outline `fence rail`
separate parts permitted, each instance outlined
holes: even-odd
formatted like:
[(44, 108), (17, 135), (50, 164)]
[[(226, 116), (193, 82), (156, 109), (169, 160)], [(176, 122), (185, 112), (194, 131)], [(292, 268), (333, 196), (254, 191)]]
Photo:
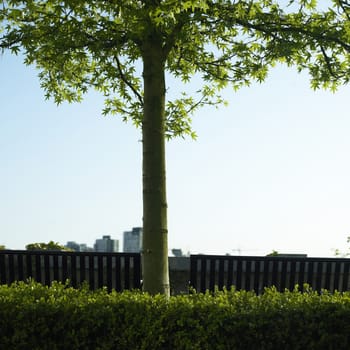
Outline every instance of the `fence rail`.
[(234, 285), (237, 290), (245, 289), (254, 291), (258, 294), (262, 293), (265, 287), (274, 286), (280, 291), (287, 289), (292, 290), (297, 283), (302, 291), (303, 289), (303, 284), (307, 283), (315, 290), (319, 291), (326, 289), (332, 292), (336, 290), (340, 291), (346, 291), (350, 290), (350, 259), (332, 258), (310, 258), (286, 257), (232, 256), (197, 255), (191, 255), (190, 260), (190, 286), (200, 292), (204, 292), (207, 290), (213, 291), (216, 286), (220, 291), (224, 287), (229, 288)]
[(111, 253), (87, 252), (40, 251), (2, 250), (0, 253), (0, 284), (10, 284), (15, 281), (21, 281), (31, 278), (46, 285), (50, 285), (54, 281), (58, 281), (65, 282), (68, 278), (72, 287), (77, 287), (84, 282), (88, 283), (91, 289), (97, 289), (106, 286), (108, 290), (116, 289), (117, 291), (121, 291), (125, 289), (137, 289), (141, 287), (141, 259), (139, 253)]

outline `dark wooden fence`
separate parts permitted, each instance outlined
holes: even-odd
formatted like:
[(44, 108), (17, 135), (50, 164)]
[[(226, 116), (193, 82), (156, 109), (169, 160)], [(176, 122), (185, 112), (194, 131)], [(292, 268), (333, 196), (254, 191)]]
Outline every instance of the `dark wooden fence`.
[(190, 285), (199, 292), (204, 292), (207, 290), (213, 291), (216, 285), (220, 291), (225, 287), (229, 289), (233, 284), (237, 290), (254, 290), (258, 295), (262, 293), (265, 287), (274, 286), (280, 291), (287, 289), (292, 290), (297, 283), (301, 291), (303, 288), (303, 284), (307, 283), (315, 290), (319, 291), (326, 289), (332, 292), (336, 290), (340, 291), (346, 291), (350, 290), (350, 259), (334, 258), (310, 258), (286, 257), (232, 256), (195, 255), (191, 255), (190, 260)]
[[(190, 286), (201, 292), (208, 290), (214, 291), (216, 285), (220, 289), (229, 288), (233, 285), (239, 290), (253, 290), (260, 295), (266, 286), (274, 286), (280, 291), (287, 289), (292, 290), (297, 283), (301, 291), (306, 282), (315, 290), (320, 291), (326, 289), (332, 292), (336, 290), (341, 292), (350, 290), (350, 259), (334, 258), (269, 257), (249, 256), (225, 256), (203, 255), (190, 255)], [(110, 253), (88, 252), (34, 251), (1, 250), (0, 255), (0, 284), (10, 284), (15, 281), (23, 281), (30, 278), (49, 286), (54, 280), (65, 282), (68, 278), (72, 287), (77, 287), (86, 281), (92, 290), (106, 286), (108, 290), (114, 289), (118, 291), (141, 288), (141, 257), (139, 253)]]
[(141, 287), (141, 261), (139, 253), (115, 253), (81, 252), (43, 251), (30, 251), (2, 250), (0, 253), (0, 284), (10, 284), (15, 281), (23, 281), (30, 278), (49, 286), (54, 281), (60, 281), (65, 282), (68, 278), (72, 287), (76, 287), (86, 281), (92, 290), (106, 286), (108, 290), (116, 289), (117, 291), (121, 291), (125, 289), (136, 289)]

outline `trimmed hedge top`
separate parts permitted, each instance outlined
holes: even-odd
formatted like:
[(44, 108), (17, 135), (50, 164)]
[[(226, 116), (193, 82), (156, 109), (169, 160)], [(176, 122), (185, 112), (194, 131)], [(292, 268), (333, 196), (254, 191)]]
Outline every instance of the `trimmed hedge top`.
[(213, 293), (174, 296), (167, 299), (161, 295), (153, 296), (137, 291), (126, 291), (122, 293), (109, 293), (105, 290), (91, 291), (87, 288), (75, 289), (61, 283), (53, 283), (50, 288), (32, 281), (27, 283), (19, 282), (9, 286), (0, 286), (0, 349), (41, 349), (71, 349), (128, 349), (210, 350), (223, 349), (261, 350), (266, 349), (286, 350), (309, 349), (350, 349), (350, 293), (329, 293), (325, 291), (319, 294), (306, 287), (302, 294), (297, 288), (292, 292), (279, 293), (274, 288), (266, 289), (263, 295), (257, 296), (251, 292), (233, 290)]

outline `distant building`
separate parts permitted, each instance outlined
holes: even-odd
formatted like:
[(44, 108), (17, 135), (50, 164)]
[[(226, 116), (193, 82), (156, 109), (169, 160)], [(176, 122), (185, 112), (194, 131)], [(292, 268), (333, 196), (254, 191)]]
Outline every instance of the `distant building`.
[(94, 251), (94, 248), (86, 246), (88, 245), (84, 243), (80, 244), (79, 243), (80, 249), (80, 251), (83, 252), (90, 252)]
[(131, 229), (133, 230), (131, 231), (125, 231), (123, 235), (123, 252), (134, 252), (139, 253), (142, 249), (142, 228), (140, 227), (135, 227)]
[(103, 239), (96, 239), (94, 246), (94, 250), (97, 252), (118, 252), (119, 250), (119, 241), (117, 240), (111, 239), (111, 236), (109, 235), (105, 235), (101, 238)]
[(175, 248), (171, 250), (175, 258), (176, 257), (184, 257), (184, 255), (182, 251), (182, 249), (179, 249)]
[(73, 250), (73, 251), (88, 252), (94, 251), (94, 249), (90, 247), (86, 246), (88, 245), (84, 243), (81, 243), (81, 244), (74, 241), (68, 241), (65, 246), (66, 247)]
[(74, 251), (80, 251), (80, 246), (77, 242), (73, 241), (68, 241), (66, 245), (64, 246), (66, 247), (73, 250)]

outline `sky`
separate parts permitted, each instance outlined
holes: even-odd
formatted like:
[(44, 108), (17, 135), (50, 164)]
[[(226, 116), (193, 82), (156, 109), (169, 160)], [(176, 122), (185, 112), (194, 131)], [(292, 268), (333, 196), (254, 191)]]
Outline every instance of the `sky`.
[[(228, 107), (200, 109), (193, 117), (193, 127), (199, 139), (176, 139), (167, 143), (167, 164), (169, 249), (180, 248), (186, 253), (249, 255), (265, 255), (275, 250), (281, 253), (305, 254), (315, 257), (333, 257), (336, 247), (345, 252), (348, 248), (346, 240), (350, 233), (350, 123), (349, 100), (350, 86), (341, 87), (336, 93), (311, 90), (307, 73), (298, 74), (293, 68), (277, 67), (271, 71), (267, 80), (262, 84), (254, 84), (237, 92), (226, 90), (224, 94), (229, 103)], [(89, 93), (81, 104), (63, 104), (57, 107), (52, 100), (45, 100), (35, 69), (24, 65), (21, 58), (6, 53), (0, 57), (0, 244), (10, 249), (23, 249), (27, 243), (55, 241), (64, 244), (69, 240), (92, 245), (96, 239), (108, 234), (122, 243), (123, 232), (142, 225), (141, 150), (141, 132), (130, 124), (123, 123), (118, 116), (102, 116), (103, 98), (95, 92)]]

